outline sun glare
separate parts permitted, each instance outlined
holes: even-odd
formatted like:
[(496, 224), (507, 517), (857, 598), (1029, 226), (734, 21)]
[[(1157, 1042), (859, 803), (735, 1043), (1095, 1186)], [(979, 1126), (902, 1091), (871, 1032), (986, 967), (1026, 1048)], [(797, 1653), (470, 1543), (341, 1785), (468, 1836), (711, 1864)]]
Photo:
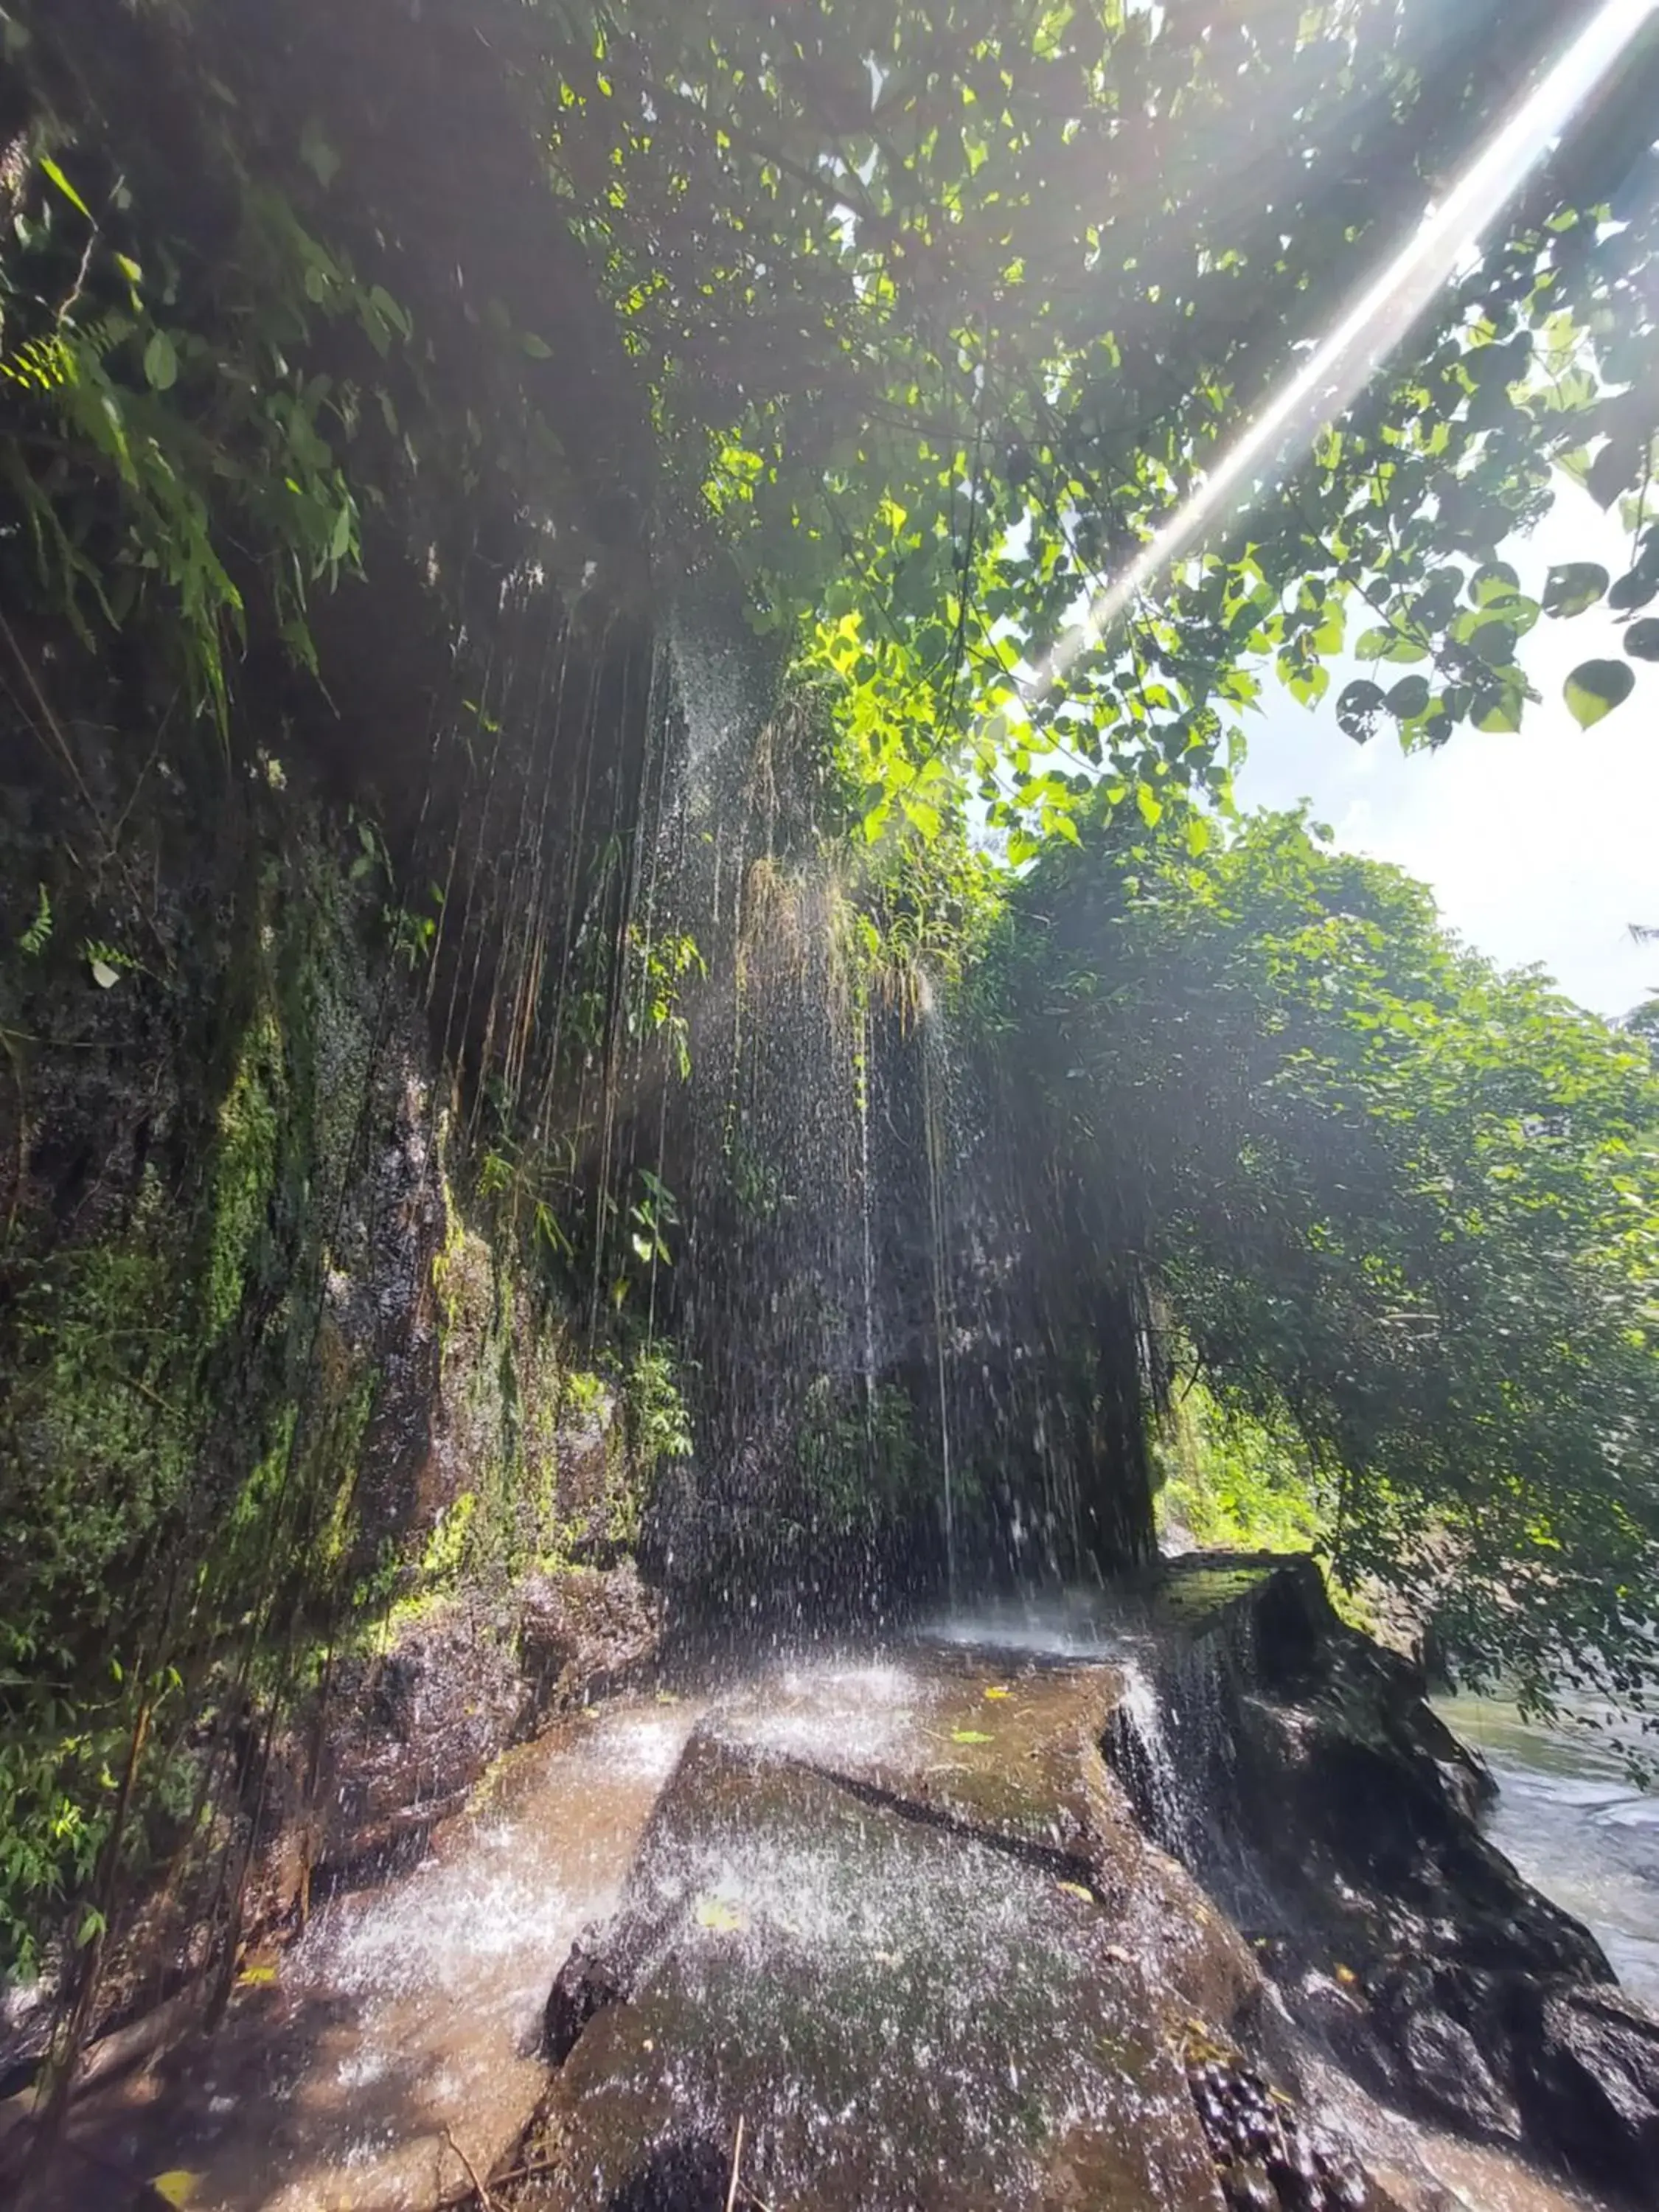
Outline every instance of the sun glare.
[(1362, 392), (1401, 336), (1426, 307), (1654, 14), (1659, 0), (1607, 0), (1506, 125), (1490, 141), (1443, 202), (1429, 210), (1415, 234), (1139, 557), (1097, 596), (1080, 629), (1071, 631), (1040, 668), (1032, 692), (1038, 697), (1058, 688), (1082, 654), (1106, 637), (1141, 593), (1188, 551), (1215, 522), (1246, 506), (1258, 476), (1299, 453)]

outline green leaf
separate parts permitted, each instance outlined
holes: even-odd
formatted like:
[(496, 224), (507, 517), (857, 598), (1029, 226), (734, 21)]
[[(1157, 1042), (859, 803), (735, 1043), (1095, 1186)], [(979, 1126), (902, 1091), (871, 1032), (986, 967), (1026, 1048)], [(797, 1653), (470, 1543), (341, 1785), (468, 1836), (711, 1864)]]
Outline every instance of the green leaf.
[(1354, 648), (1356, 658), (1364, 660), (1384, 660), (1397, 664), (1409, 665), (1422, 661), (1428, 657), (1426, 647), (1416, 640), (1391, 629), (1377, 628), (1362, 634)]
[(1473, 712), (1474, 725), (1485, 733), (1513, 734), (1521, 730), (1524, 707), (1524, 696), (1518, 684), (1504, 684), (1494, 691), (1480, 690)]
[(1155, 828), (1161, 819), (1164, 811), (1163, 805), (1150, 785), (1143, 781), (1136, 787), (1136, 799), (1141, 815), (1148, 828)]
[(1389, 712), (1401, 720), (1413, 720), (1427, 710), (1431, 695), (1429, 681), (1420, 675), (1402, 678), (1387, 695), (1386, 703)]
[(56, 161), (49, 156), (42, 155), (40, 160), (42, 172), (77, 210), (90, 222), (95, 221), (89, 208)]
[(147, 380), (155, 391), (164, 392), (171, 389), (177, 380), (179, 365), (177, 353), (173, 339), (165, 331), (158, 329), (151, 334), (143, 356), (143, 368)]
[(1369, 743), (1377, 732), (1379, 715), (1387, 709), (1387, 696), (1378, 684), (1364, 678), (1347, 686), (1338, 700), (1336, 712), (1339, 725), (1347, 737), (1361, 745)]
[(969, 1745), (980, 1745), (992, 1742), (994, 1739), (985, 1732), (969, 1729), (957, 1729), (951, 1731), (951, 1740), (957, 1743)]
[(698, 1899), (695, 1908), (695, 1917), (698, 1925), (712, 1932), (725, 1934), (742, 1932), (748, 1925), (747, 1917), (741, 1908), (719, 1896), (707, 1895)]
[(1564, 693), (1568, 705), (1581, 728), (1589, 728), (1613, 711), (1630, 696), (1635, 687), (1635, 673), (1626, 662), (1595, 659), (1582, 665), (1567, 678)]
[(1607, 605), (1614, 612), (1626, 613), (1636, 611), (1649, 605), (1659, 593), (1659, 582), (1638, 567), (1614, 583), (1607, 595)]
[(182, 2212), (191, 2203), (206, 2177), (204, 2172), (183, 2169), (173, 2169), (154, 2177), (149, 2185), (150, 2190), (169, 2205)]
[(534, 333), (526, 332), (521, 335), (520, 343), (523, 352), (529, 357), (538, 361), (550, 359), (552, 356), (552, 348), (542, 338)]
[(1480, 623), (1471, 629), (1463, 641), (1472, 652), (1493, 668), (1507, 668), (1514, 664), (1518, 642), (1515, 630), (1502, 620), (1490, 619)]
[(1549, 571), (1542, 602), (1545, 613), (1559, 619), (1572, 619), (1599, 603), (1607, 592), (1611, 581), (1608, 570), (1598, 564), (1580, 562), (1553, 568)]
[(1469, 597), (1476, 607), (1483, 607), (1498, 599), (1518, 593), (1520, 582), (1518, 574), (1506, 563), (1498, 562), (1487, 564), (1478, 569), (1471, 579), (1468, 588)]
[(1625, 652), (1632, 658), (1646, 662), (1659, 661), (1659, 618), (1648, 618), (1632, 624), (1626, 632), (1622, 641)]

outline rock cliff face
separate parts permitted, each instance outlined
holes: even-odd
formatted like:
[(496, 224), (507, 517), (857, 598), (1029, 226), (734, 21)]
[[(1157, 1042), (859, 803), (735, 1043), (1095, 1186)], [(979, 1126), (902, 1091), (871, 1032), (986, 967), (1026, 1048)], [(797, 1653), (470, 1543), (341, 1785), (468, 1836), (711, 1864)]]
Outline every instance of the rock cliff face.
[(1483, 1769), (1436, 1717), (1418, 1670), (1339, 1621), (1312, 1562), (1281, 1563), (1244, 1576), (1192, 1563), (1171, 1585), (1170, 1610), (1182, 1624), (1154, 1678), (1155, 1702), (1121, 1706), (1106, 1729), (1106, 1750), (1152, 1834), (1176, 1856), (1244, 1932), (1311, 2049), (1327, 2053), (1380, 2099), (1474, 2137), (1523, 2151), (1641, 2205), (1659, 2203), (1659, 2025), (1622, 1995), (1589, 1931), (1528, 1887), (1480, 1832), (1477, 1818), (1492, 1785)]
[[(602, 1377), (501, 1207), (480, 1196), (476, 1150), (458, 1135), (454, 1070), (400, 941), (392, 860), (371, 818), (330, 794), (296, 746), (242, 767), (194, 762), (196, 781), (117, 741), (91, 706), (61, 731), (102, 817), (121, 820), (120, 852), (81, 869), (85, 806), (41, 770), (27, 732), (0, 716), (0, 1510), (15, 1541), (0, 1548), (0, 1819), (15, 1848), (0, 1880), (0, 1977), (20, 1953), (85, 1958), (63, 1942), (91, 1899), (106, 1919), (93, 2030), (233, 1955), (253, 1930), (304, 1911), (310, 1884), (351, 1877), (413, 1843), (544, 1711), (635, 1656), (655, 1636), (654, 1605), (619, 1565), (638, 1527), (639, 1486), (613, 1367)], [(9, 2042), (0, 2022), (0, 2079), (36, 2054), (40, 2033)]]

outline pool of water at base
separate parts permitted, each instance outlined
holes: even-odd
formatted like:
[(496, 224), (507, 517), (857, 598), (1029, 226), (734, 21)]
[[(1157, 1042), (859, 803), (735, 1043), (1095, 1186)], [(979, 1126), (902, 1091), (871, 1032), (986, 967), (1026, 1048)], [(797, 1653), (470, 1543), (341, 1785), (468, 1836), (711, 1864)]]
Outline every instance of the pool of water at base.
[(1659, 2012), (1659, 1793), (1634, 1785), (1614, 1746), (1584, 1725), (1549, 1726), (1524, 1718), (1512, 1702), (1460, 1695), (1437, 1700), (1437, 1710), (1454, 1732), (1483, 1755), (1498, 1786), (1499, 1797), (1486, 1824), (1491, 1838), (1528, 1881), (1592, 1929), (1629, 1995)]

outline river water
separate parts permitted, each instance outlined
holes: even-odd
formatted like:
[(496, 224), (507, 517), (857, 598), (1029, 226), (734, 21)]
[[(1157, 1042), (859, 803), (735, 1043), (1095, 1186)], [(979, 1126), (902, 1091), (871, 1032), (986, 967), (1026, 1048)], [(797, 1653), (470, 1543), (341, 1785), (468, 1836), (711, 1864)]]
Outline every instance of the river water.
[(1455, 1734), (1482, 1753), (1499, 1787), (1499, 1798), (1486, 1824), (1491, 1838), (1532, 1884), (1592, 1929), (1628, 1993), (1659, 2011), (1659, 1794), (1634, 1787), (1614, 1749), (1586, 1727), (1549, 1727), (1523, 1718), (1513, 1703), (1466, 1696), (1437, 1700), (1437, 1709)]

